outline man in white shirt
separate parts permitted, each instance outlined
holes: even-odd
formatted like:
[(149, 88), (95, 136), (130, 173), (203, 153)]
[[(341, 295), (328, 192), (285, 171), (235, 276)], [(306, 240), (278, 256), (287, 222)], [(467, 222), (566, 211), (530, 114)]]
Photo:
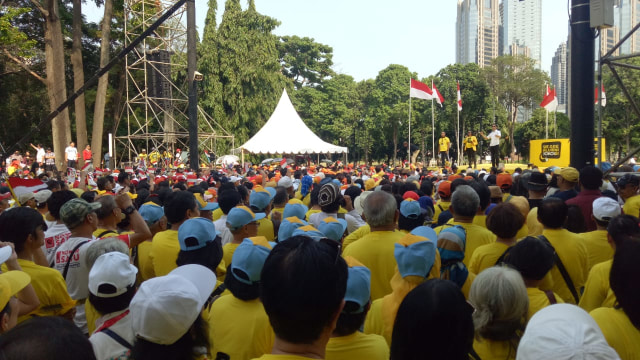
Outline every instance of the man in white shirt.
[(497, 129), (497, 125), (493, 123), (492, 127), (492, 131), (487, 137), (481, 131), (480, 134), (485, 140), (490, 140), (489, 148), (491, 155), (492, 167), (498, 168), (499, 164), (500, 158), (499, 142), (501, 137), (501, 132)]
[(30, 146), (36, 150), (36, 161), (32, 166), (32, 172), (35, 172), (39, 168), (44, 168), (45, 156), (45, 151), (41, 144), (36, 145), (30, 144)]
[(74, 142), (70, 142), (69, 146), (65, 148), (65, 159), (67, 162), (67, 166), (70, 168), (76, 168), (78, 153), (77, 149), (75, 146)]

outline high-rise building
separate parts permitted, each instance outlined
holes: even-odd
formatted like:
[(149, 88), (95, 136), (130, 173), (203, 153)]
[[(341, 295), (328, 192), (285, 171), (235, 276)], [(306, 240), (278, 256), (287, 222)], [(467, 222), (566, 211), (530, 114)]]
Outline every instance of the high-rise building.
[(566, 105), (568, 98), (568, 88), (567, 83), (568, 79), (567, 66), (568, 59), (567, 54), (567, 42), (562, 42), (558, 47), (552, 60), (551, 73), (551, 81), (556, 90), (556, 94), (559, 105)]
[(499, 0), (458, 0), (457, 11), (456, 34), (456, 63), (475, 63), (482, 67), (488, 65), (492, 59), (499, 55)]
[[(640, 22), (640, 0), (618, 0), (616, 3), (616, 7), (614, 10), (614, 23), (619, 30), (618, 39), (629, 33), (636, 24)], [(631, 54), (640, 51), (640, 34), (636, 30), (620, 47), (620, 54)]]
[[(529, 57), (535, 60), (538, 68), (541, 66), (541, 48), (542, 4), (542, 0), (503, 0), (502, 5), (502, 17), (501, 21), (502, 31), (502, 45), (503, 53), (512, 55), (525, 54), (527, 51), (522, 48), (528, 47)], [(512, 50), (517, 50), (519, 53), (512, 53)]]

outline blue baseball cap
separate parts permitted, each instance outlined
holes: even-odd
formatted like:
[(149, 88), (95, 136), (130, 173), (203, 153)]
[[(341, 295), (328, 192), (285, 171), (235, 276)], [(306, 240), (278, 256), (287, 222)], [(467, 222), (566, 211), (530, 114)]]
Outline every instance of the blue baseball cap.
[(216, 202), (206, 202), (200, 193), (194, 193), (194, 197), (195, 197), (199, 207), (199, 210), (204, 211), (211, 211), (215, 210), (219, 208), (219, 204)]
[(230, 210), (227, 216), (226, 223), (229, 228), (233, 229), (237, 229), (250, 223), (259, 220), (267, 216), (263, 213), (256, 214), (249, 208), (245, 206), (237, 206)]
[[(366, 307), (370, 300), (371, 276), (370, 270), (351, 256), (346, 256), (344, 259), (348, 266), (348, 272), (347, 287), (344, 300), (354, 302), (360, 306), (356, 311), (347, 312), (353, 314), (362, 313)], [(345, 310), (343, 312), (347, 313)]]
[(267, 208), (267, 207), (271, 202), (276, 192), (274, 188), (269, 187), (265, 188), (257, 184), (252, 191), (250, 195), (250, 206), (254, 206), (262, 211)]
[(410, 233), (403, 237), (394, 244), (394, 255), (396, 259), (398, 270), (402, 277), (413, 276), (418, 276), (427, 278), (436, 260), (436, 248), (437, 236), (434, 230), (426, 226), (422, 226), (415, 229)]
[(235, 279), (245, 284), (250, 285), (260, 281), (261, 272), (265, 261), (269, 254), (272, 246), (269, 244), (264, 236), (257, 236), (243, 239), (242, 243), (237, 247), (232, 257), (230, 272)]
[(347, 227), (347, 222), (343, 219), (337, 219), (329, 216), (323, 219), (320, 223), (318, 229), (325, 237), (338, 242), (341, 242), (342, 238)]
[(308, 212), (308, 207), (299, 200), (295, 199), (291, 199), (285, 206), (283, 213), (283, 218), (294, 216), (304, 220), (306, 216), (307, 210)]
[(400, 207), (400, 213), (406, 218), (412, 219), (416, 219), (422, 214), (427, 211), (420, 206), (420, 202), (415, 200), (411, 198), (407, 198), (401, 202)]
[(326, 236), (314, 227), (311, 225), (305, 225), (307, 226), (303, 226), (299, 227), (293, 231), (292, 236), (297, 236), (301, 235), (309, 237), (313, 239), (314, 240), (318, 241), (321, 239), (326, 238)]
[(148, 225), (152, 225), (161, 219), (164, 215), (164, 209), (160, 206), (152, 202), (148, 202), (139, 207), (138, 211)]
[(186, 251), (190, 251), (199, 249), (205, 247), (208, 243), (213, 241), (219, 233), (215, 228), (212, 221), (204, 218), (192, 218), (185, 221), (178, 229), (178, 238), (181, 250)]
[(307, 221), (302, 220), (295, 216), (291, 216), (284, 219), (280, 224), (278, 235), (278, 241), (282, 241), (287, 239), (291, 237), (293, 233), (297, 228), (308, 225)]

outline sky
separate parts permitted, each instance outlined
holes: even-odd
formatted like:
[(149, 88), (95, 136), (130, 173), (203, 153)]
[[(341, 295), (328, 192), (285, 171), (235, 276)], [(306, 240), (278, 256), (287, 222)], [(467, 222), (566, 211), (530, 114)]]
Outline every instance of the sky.
[[(310, 37), (333, 48), (334, 71), (350, 75), (357, 81), (376, 77), (379, 72), (391, 64), (400, 64), (408, 67), (411, 72), (417, 72), (419, 79), (434, 74), (447, 65), (455, 63), (455, 29), (457, 10), (457, 0), (325, 0), (321, 1), (299, 0), (255, 0), (257, 10), (280, 21), (281, 25), (274, 31), (276, 35), (296, 35), (302, 37)], [(542, 0), (542, 70), (550, 72), (551, 61), (559, 44), (567, 39), (568, 25), (567, 0)], [(195, 0), (198, 31), (201, 36), (207, 11), (207, 0)], [(82, 10), (89, 21), (99, 22), (103, 11), (88, 1)], [(218, 0), (218, 25), (224, 9), (224, 0)], [(242, 1), (244, 9), (247, 1)]]

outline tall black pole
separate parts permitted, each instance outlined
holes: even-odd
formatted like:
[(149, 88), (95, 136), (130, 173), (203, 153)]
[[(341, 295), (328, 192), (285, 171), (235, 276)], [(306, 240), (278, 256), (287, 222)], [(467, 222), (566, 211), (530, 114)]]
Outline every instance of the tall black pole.
[(197, 96), (197, 82), (195, 78), (196, 68), (196, 32), (195, 9), (195, 0), (187, 0), (187, 47), (188, 69), (188, 93), (189, 143), (189, 157), (191, 168), (195, 171), (199, 171), (198, 131)]
[(586, 166), (594, 164), (594, 90), (594, 53), (595, 49), (593, 32), (590, 26), (590, 11), (589, 0), (571, 0), (570, 39), (570, 102), (569, 115), (571, 122), (571, 142), (570, 147), (571, 153), (570, 160), (571, 166), (580, 169)]

